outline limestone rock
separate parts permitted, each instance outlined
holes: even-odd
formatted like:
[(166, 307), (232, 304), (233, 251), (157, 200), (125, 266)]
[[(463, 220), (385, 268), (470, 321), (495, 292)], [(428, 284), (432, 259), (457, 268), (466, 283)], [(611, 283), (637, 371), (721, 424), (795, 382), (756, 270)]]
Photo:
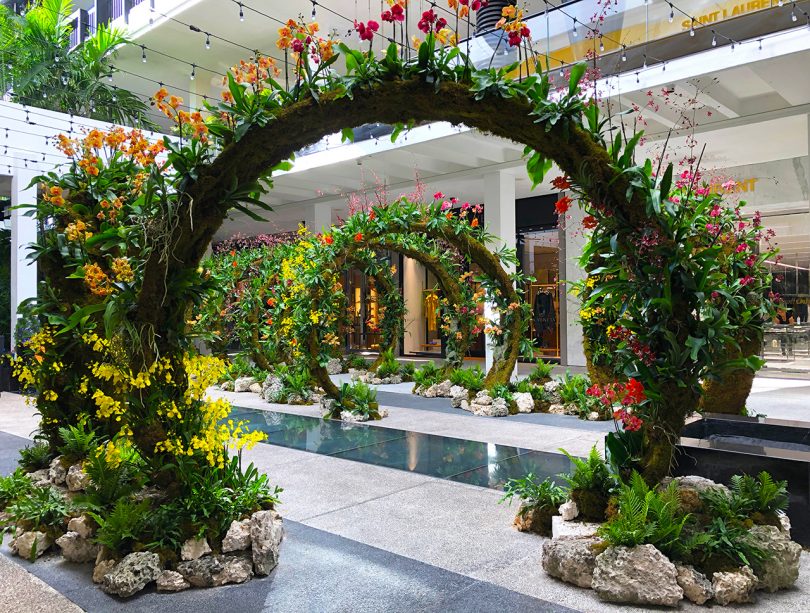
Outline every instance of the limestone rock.
[(39, 531), (31, 531), (22, 533), (10, 542), (10, 547), (11, 551), (23, 558), (31, 560), (42, 556), (53, 543), (51, 537), (44, 533)]
[(558, 403), (554, 403), (549, 406), (548, 413), (554, 414), (558, 414), (562, 415), (566, 414), (564, 405)]
[(702, 510), (703, 504), (700, 497), (701, 493), (711, 489), (719, 489), (728, 493), (728, 488), (724, 485), (716, 483), (709, 479), (698, 476), (691, 475), (681, 477), (669, 478), (665, 478), (662, 482), (660, 487), (664, 488), (668, 486), (671, 481), (675, 481), (678, 491), (682, 511), (686, 513), (694, 513)]
[(336, 400), (325, 396), (320, 399), (321, 414), (325, 417), (332, 413), (336, 404)]
[(250, 524), (250, 520), (237, 521), (235, 519), (231, 524), (227, 533), (222, 542), (222, 552), (226, 553), (248, 549), (251, 545)]
[(520, 413), (531, 413), (534, 409), (534, 399), (530, 392), (516, 392), (512, 394), (514, 400)]
[(177, 571), (187, 582), (197, 587), (211, 587), (224, 585), (230, 583), (242, 583), (248, 580), (252, 575), (252, 564), (245, 556), (212, 555), (193, 560), (181, 562), (177, 567)]
[(562, 521), (570, 521), (574, 519), (579, 515), (579, 511), (576, 503), (572, 500), (568, 500), (558, 508)]
[(562, 402), (561, 397), (559, 393), (559, 389), (560, 385), (559, 381), (553, 380), (546, 382), (543, 386), (544, 390), (547, 395), (549, 403), (554, 404), (561, 404)]
[(600, 421), (601, 417), (599, 413), (595, 411), (593, 411), (588, 413), (587, 420), (590, 421)]
[(220, 389), (223, 391), (234, 391), (234, 382), (232, 381), (226, 381), (221, 384)]
[(448, 379), (443, 381), (436, 385), (436, 397), (451, 397), (451, 390), (453, 386), (452, 382)]
[(791, 524), (790, 519), (786, 513), (780, 510), (777, 515), (780, 523), (780, 528), (785, 535), (790, 539), (791, 533)]
[(61, 548), (63, 557), (70, 562), (82, 563), (94, 561), (99, 553), (100, 546), (83, 537), (77, 532), (70, 531), (56, 539), (56, 544)]
[(205, 538), (200, 539), (189, 539), (184, 542), (181, 548), (181, 559), (185, 561), (195, 560), (211, 552), (211, 548)]
[(706, 576), (696, 570), (690, 565), (684, 565), (676, 564), (677, 582), (684, 592), (684, 596), (692, 602), (698, 605), (702, 605), (713, 597), (714, 593), (712, 583), (708, 580)]
[[(491, 417), (501, 417), (509, 415), (509, 409), (507, 401), (502, 398), (497, 398), (493, 399), (487, 395), (480, 396), (480, 391), (471, 405), (471, 410), (475, 415)], [(483, 399), (483, 403), (478, 401)]]
[(455, 408), (461, 408), (462, 400), (466, 400), (468, 396), (468, 390), (461, 386), (455, 385), (450, 388), (451, 406)]
[(437, 397), (437, 385), (434, 384), (426, 388), (422, 393), (423, 396), (427, 398), (433, 398)]
[(257, 575), (268, 575), (278, 563), (280, 546), (284, 533), (281, 516), (272, 510), (254, 512), (250, 520), (250, 532), (252, 544), (252, 557), (254, 570)]
[(157, 589), (158, 592), (178, 592), (189, 588), (191, 585), (183, 576), (183, 575), (175, 571), (165, 570), (158, 577), (156, 581)]
[(252, 384), (251, 384), (248, 389), (251, 393), (260, 394), (262, 393), (262, 386), (260, 383), (256, 382)]
[(543, 544), (542, 555), (542, 567), (547, 574), (569, 583), (582, 587), (591, 588), (597, 553), (594, 548), (600, 541), (594, 537), (586, 539), (548, 540)]
[(264, 381), (262, 396), (265, 401), (275, 403), (279, 401), (281, 397), (284, 388), (283, 383), (279, 377), (271, 373)]
[(35, 486), (42, 486), (50, 484), (50, 470), (47, 468), (28, 473), (29, 478)]
[(476, 395), (473, 401), (474, 404), (477, 404), (482, 406), (486, 405), (490, 405), (494, 402), (492, 398), (487, 390), (480, 390)]
[(143, 589), (150, 583), (156, 580), (163, 570), (158, 553), (136, 552), (128, 555), (108, 573), (104, 575), (101, 589), (106, 593), (122, 597), (129, 597)]
[(565, 521), (561, 515), (552, 517), (552, 536), (556, 539), (578, 539), (591, 537), (595, 537), (600, 524), (599, 523), (580, 521)]
[(81, 537), (86, 539), (91, 537), (95, 532), (95, 524), (88, 516), (84, 515), (76, 517), (70, 519), (67, 526), (68, 530), (77, 533)]
[(465, 398), (461, 400), (459, 407), (463, 410), (471, 412), (473, 411), (473, 407), (471, 403)]
[(765, 525), (756, 525), (749, 529), (750, 540), (770, 555), (758, 566), (757, 578), (757, 589), (763, 589), (769, 592), (773, 592), (793, 586), (799, 577), (799, 565), (802, 548), (798, 543), (792, 541), (777, 527)]
[(328, 374), (333, 375), (342, 373), (342, 363), (340, 358), (334, 358), (330, 358), (327, 363), (325, 368), (326, 368)]
[(108, 559), (106, 560), (98, 561), (95, 566), (93, 571), (92, 580), (94, 583), (99, 584), (103, 583), (104, 577), (114, 569), (117, 563), (115, 559)]
[(757, 578), (748, 566), (744, 566), (740, 570), (731, 572), (718, 572), (714, 573), (712, 582), (715, 601), (719, 604), (723, 606), (734, 603), (744, 603), (753, 602), (752, 596), (757, 583)]
[(67, 469), (63, 466), (61, 455), (51, 461), (49, 469), (49, 480), (55, 485), (64, 485), (67, 473)]
[(77, 463), (69, 467), (65, 478), (65, 482), (69, 491), (72, 492), (83, 491), (89, 486), (91, 481), (89, 476), (83, 471), (81, 463)]
[(246, 392), (250, 390), (250, 386), (257, 382), (254, 377), (240, 377), (235, 380), (234, 385), (234, 391), (239, 393)]
[(631, 548), (625, 547), (610, 547), (596, 557), (596, 564), (593, 575), (592, 587), (603, 601), (621, 603), (676, 607), (685, 594), (677, 581), (677, 574), (674, 564), (652, 545), (647, 544)]
[(369, 416), (367, 414), (355, 413), (350, 412), (352, 411), (343, 410), (340, 415), (342, 421), (351, 423), (356, 422), (364, 422), (369, 420)]

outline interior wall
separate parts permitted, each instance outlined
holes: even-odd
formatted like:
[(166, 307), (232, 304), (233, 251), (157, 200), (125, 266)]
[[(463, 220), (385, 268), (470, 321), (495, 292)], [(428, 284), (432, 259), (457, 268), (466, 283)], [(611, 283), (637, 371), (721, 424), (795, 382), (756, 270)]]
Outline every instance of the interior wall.
[(407, 257), (403, 257), (403, 291), (406, 310), (405, 321), (405, 330), (403, 348), (404, 354), (412, 354), (421, 350), (420, 345), (423, 341), (425, 333), (425, 322), (422, 316), (422, 304), (425, 273), (424, 267), (417, 261)]

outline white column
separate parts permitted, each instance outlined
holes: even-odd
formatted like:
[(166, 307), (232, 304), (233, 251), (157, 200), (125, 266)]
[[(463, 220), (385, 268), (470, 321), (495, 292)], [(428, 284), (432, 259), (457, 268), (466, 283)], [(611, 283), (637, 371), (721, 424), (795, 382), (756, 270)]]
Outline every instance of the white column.
[(304, 210), (304, 216), (303, 220), (309, 230), (315, 234), (328, 231), (332, 224), (332, 209), (330, 203), (318, 202), (307, 206)]
[(561, 364), (568, 366), (585, 366), (582, 329), (579, 320), (580, 300), (570, 292), (571, 283), (585, 278), (585, 271), (579, 266), (578, 261), (585, 243), (585, 236), (581, 223), (586, 213), (578, 206), (572, 206), (565, 216), (560, 229), (560, 254), (559, 259), (561, 286), (560, 291), (561, 304), (560, 313), (561, 355)]
[[(485, 221), (488, 231), (497, 238), (495, 244), (491, 245), (491, 249), (499, 249), (504, 246), (514, 249), (516, 245), (515, 179), (514, 175), (504, 171), (484, 175), (484, 209)], [(485, 365), (487, 372), (493, 364), (493, 348), (487, 338), (485, 350)], [(491, 303), (485, 303), (484, 315), (489, 319), (494, 319), (494, 316)]]
[[(20, 169), (14, 169), (12, 174), (11, 191), (11, 251), (10, 255), (11, 275), (10, 301), (11, 305), (11, 348), (16, 344), (14, 340), (17, 319), (18, 305), (23, 301), (37, 295), (37, 265), (26, 258), (30, 252), (29, 245), (37, 240), (37, 222), (33, 217), (25, 216), (25, 211), (13, 208), (21, 204), (32, 204), (36, 202), (37, 192), (36, 186), (28, 187), (36, 172), (32, 170)], [(17, 165), (23, 165), (22, 160), (18, 160)]]

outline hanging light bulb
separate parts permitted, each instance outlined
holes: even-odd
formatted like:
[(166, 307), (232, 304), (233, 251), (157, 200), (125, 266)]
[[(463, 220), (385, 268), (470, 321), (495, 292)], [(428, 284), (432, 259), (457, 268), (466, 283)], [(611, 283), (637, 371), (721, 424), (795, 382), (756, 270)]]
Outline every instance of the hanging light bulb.
[(716, 47), (717, 43), (716, 31), (712, 30), (712, 36), (711, 45), (712, 47)]
[(627, 60), (626, 49), (626, 45), (622, 45), (622, 49), (621, 60), (622, 62), (626, 62)]
[(777, 3), (779, 7), (782, 7), (784, 3), (783, 0), (778, 0), (778, 2)]
[(643, 66), (642, 68), (646, 69), (647, 67), (647, 57), (645, 53), (643, 57), (644, 57)]
[(67, 76), (64, 74), (62, 74), (61, 77), (61, 81), (63, 85), (67, 85), (68, 81)]
[(317, 2), (314, 0), (312, 0), (312, 11), (311, 13), (313, 20), (316, 16), (316, 10)]
[(690, 37), (694, 37), (695, 36), (695, 32), (694, 25), (695, 21), (696, 20), (692, 19), (690, 27), (690, 32), (689, 30)]
[(560, 77), (564, 77), (564, 65), (562, 61), (560, 63), (560, 68), (559, 73)]
[(243, 7), (242, 3), (238, 3), (239, 5), (239, 18), (241, 22), (244, 22), (244, 14)]
[(108, 81), (111, 82), (113, 81), (113, 74), (112, 69), (108, 74)]
[(142, 62), (145, 63), (147, 62), (146, 50), (145, 45), (141, 45), (142, 49)]
[(572, 36), (576, 38), (578, 35), (577, 28), (577, 24), (578, 22), (576, 18), (573, 19)]
[(192, 63), (192, 65), (191, 63), (192, 69), (190, 75), (190, 80), (195, 80), (196, 74), (196, 65)]
[(758, 50), (761, 51), (762, 49), (762, 39), (758, 39)]
[(666, 62), (663, 62), (662, 67), (662, 72), (665, 71), (666, 71)]
[(735, 48), (735, 41), (732, 40), (731, 45), (731, 51), (733, 52)]
[(602, 36), (600, 33), (599, 38), (599, 46), (600, 52), (604, 52), (605, 49)]
[(670, 2), (670, 12), (668, 20), (670, 24), (671, 23), (672, 23), (674, 19), (674, 9), (672, 4)]
[(206, 32), (205, 48), (208, 49), (210, 49), (211, 45), (210, 38), (210, 34)]
[(792, 22), (796, 22), (798, 18), (795, 12), (795, 6), (792, 6), (791, 11), (791, 18)]
[(636, 72), (636, 83), (638, 84), (640, 82), (639, 78), (639, 74), (640, 73)]

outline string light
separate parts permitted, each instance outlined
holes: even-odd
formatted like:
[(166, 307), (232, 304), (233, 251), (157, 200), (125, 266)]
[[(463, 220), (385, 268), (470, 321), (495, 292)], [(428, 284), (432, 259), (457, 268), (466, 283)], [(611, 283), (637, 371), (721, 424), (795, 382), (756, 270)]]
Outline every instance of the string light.
[(716, 31), (714, 30), (712, 30), (712, 36), (711, 45), (712, 47), (716, 47), (717, 43), (717, 38)]
[(626, 45), (622, 45), (622, 49), (621, 60), (622, 62), (626, 62), (627, 60), (626, 49)]
[(670, 24), (671, 23), (672, 23), (674, 19), (674, 8), (672, 4), (673, 3), (669, 3), (670, 8), (670, 12), (668, 20)]
[(559, 77), (564, 77), (564, 64), (561, 60), (560, 63)]
[(108, 77), (108, 81), (111, 82), (113, 81), (113, 73), (111, 69), (107, 76)]
[(795, 6), (792, 6), (791, 11), (791, 18), (792, 22), (796, 22), (798, 18), (795, 12)]
[(146, 49), (145, 45), (141, 45), (142, 53), (142, 63), (146, 63), (147, 62)]
[(313, 20), (316, 16), (316, 10), (317, 2), (314, 0), (312, 0), (312, 11), (311, 13)]
[(191, 64), (192, 69), (190, 75), (190, 80), (195, 80), (196, 74), (196, 64), (191, 63), (193, 64)]
[(601, 33), (599, 36), (599, 46), (600, 52), (604, 52), (605, 48), (602, 37)]
[(573, 19), (572, 36), (576, 38), (578, 36), (577, 27), (578, 20), (575, 18)]
[(643, 63), (643, 64), (642, 68), (645, 69), (647, 68), (647, 57), (645, 53), (643, 57), (644, 58)]
[(639, 77), (639, 72), (634, 73), (636, 74), (636, 83), (638, 84), (640, 82)]
[(239, 7), (239, 18), (241, 22), (244, 22), (245, 18), (244, 14), (243, 7), (242, 3), (238, 3)]
[(761, 52), (762, 48), (762, 39), (758, 39), (758, 48)]
[(695, 36), (695, 32), (694, 25), (695, 21), (693, 18), (690, 25), (690, 32), (689, 30), (690, 37), (694, 37)]
[(211, 48), (210, 35), (207, 31), (206, 34), (205, 47), (207, 50)]

